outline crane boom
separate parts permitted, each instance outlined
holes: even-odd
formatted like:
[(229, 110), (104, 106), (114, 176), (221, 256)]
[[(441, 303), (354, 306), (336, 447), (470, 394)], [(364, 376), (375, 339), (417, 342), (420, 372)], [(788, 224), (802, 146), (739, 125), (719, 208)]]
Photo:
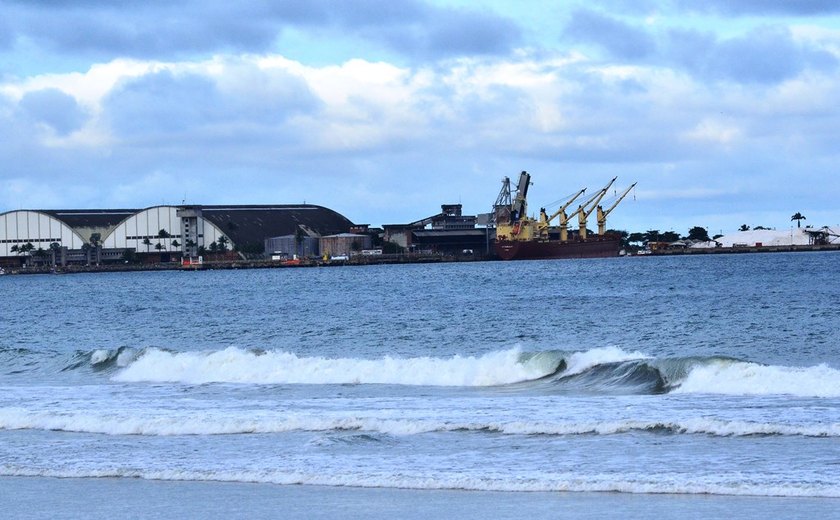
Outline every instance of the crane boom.
[(530, 175), (526, 171), (522, 171), (517, 185), (516, 194), (511, 206), (512, 212), (512, 220), (516, 221), (527, 216), (527, 194), (530, 183)]
[(606, 194), (608, 190), (618, 177), (614, 177), (612, 180), (584, 205), (580, 206), (577, 212), (579, 224), (579, 237), (584, 240), (587, 238), (587, 230), (586, 228), (588, 216), (594, 211), (598, 204)]
[(557, 211), (548, 217), (544, 207), (541, 210), (540, 227), (544, 229), (548, 227), (551, 221), (558, 217), (559, 215), (564, 214), (565, 210), (581, 195), (585, 192), (587, 188), (583, 188), (578, 192), (566, 201)]
[(604, 210), (600, 205), (597, 207), (598, 235), (604, 235), (606, 231), (606, 218), (626, 196), (637, 183), (634, 182), (633, 184), (629, 186), (607, 210)]

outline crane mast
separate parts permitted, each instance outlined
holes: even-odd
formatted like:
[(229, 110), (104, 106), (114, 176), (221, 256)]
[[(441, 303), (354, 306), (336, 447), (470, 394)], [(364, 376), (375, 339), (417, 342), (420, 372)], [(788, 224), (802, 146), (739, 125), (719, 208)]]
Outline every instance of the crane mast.
[(583, 208), (588, 206), (598, 196), (600, 192), (597, 192), (589, 198), (580, 205), (577, 210), (570, 215), (566, 214), (565, 210), (560, 212), (560, 218), (559, 222), (560, 226), (560, 237), (561, 241), (568, 241), (568, 223), (570, 219), (580, 212)]
[(506, 176), (502, 180), (502, 187), (493, 206), (492, 219), (493, 224), (498, 225), (500, 222), (506, 224), (510, 222), (510, 215), (512, 203), (510, 183), (510, 179)]
[(580, 239), (585, 240), (587, 237), (587, 231), (586, 226), (588, 217), (600, 202), (601, 200), (606, 194), (608, 190), (618, 177), (614, 177), (608, 184), (597, 193), (595, 197), (586, 204), (579, 207), (577, 211), (579, 226), (579, 235)]
[(634, 183), (629, 186), (609, 208), (605, 211), (599, 204), (597, 208), (598, 235), (604, 236), (606, 232), (606, 218), (626, 196), (637, 183)]

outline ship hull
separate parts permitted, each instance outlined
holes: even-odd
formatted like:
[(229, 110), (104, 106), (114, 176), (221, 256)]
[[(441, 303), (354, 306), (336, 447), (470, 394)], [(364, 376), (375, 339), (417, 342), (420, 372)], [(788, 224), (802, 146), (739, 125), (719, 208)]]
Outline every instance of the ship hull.
[(594, 258), (615, 257), (619, 255), (620, 245), (620, 238), (609, 236), (597, 236), (583, 240), (573, 240), (564, 242), (558, 241), (510, 241), (506, 240), (496, 241), (495, 250), (498, 257), (504, 260), (553, 259)]

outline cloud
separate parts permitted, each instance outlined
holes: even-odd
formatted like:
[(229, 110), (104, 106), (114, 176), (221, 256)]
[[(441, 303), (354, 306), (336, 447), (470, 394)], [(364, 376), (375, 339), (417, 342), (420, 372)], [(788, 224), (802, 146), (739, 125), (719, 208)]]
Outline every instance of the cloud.
[(393, 48), (407, 55), (426, 58), (438, 58), (443, 57), (506, 54), (521, 41), (521, 30), (514, 23), (501, 17), (486, 13), (477, 13), (458, 10), (427, 10), (422, 17), (408, 23), (399, 23), (385, 29), (367, 30), (362, 33), (382, 41)]
[(669, 54), (666, 59), (690, 71), (698, 77), (713, 80), (728, 80), (744, 83), (778, 83), (797, 76), (808, 68), (831, 70), (837, 66), (837, 59), (828, 52), (794, 40), (789, 30), (781, 27), (761, 27), (738, 37), (719, 40), (709, 34), (687, 31), (673, 31), (668, 34)]
[(33, 91), (25, 94), (20, 101), (20, 107), (33, 121), (47, 125), (60, 136), (64, 136), (81, 128), (89, 117), (83, 108), (76, 102), (75, 98), (55, 88)]
[(702, 2), (697, 2), (693, 0), (674, 0), (674, 5), (681, 10), (719, 14), (748, 15), (792, 15), (805, 16), (835, 14), (840, 13), (840, 5), (834, 0), (797, 0), (793, 1), (783, 0), (706, 0)]
[(388, 2), (377, 0), (359, 0), (335, 2), (329, 0), (232, 2), (188, 0), (184, 2), (115, 2), (93, 1), (71, 2), (13, 2), (4, 17), (9, 21), (0, 24), (0, 46), (8, 46), (17, 38), (22, 38), (54, 53), (63, 54), (86, 54), (105, 61), (118, 57), (169, 59), (180, 58), (193, 53), (208, 55), (220, 52), (239, 52), (262, 53), (273, 49), (284, 33), (292, 29), (315, 31), (325, 40), (342, 41), (352, 35), (416, 58), (433, 58), (471, 54), (496, 54), (509, 52), (520, 39), (521, 31), (510, 19), (484, 11), (440, 7), (418, 1)]
[(610, 55), (620, 59), (636, 60), (647, 57), (656, 50), (656, 42), (646, 31), (608, 16), (589, 10), (578, 10), (572, 14), (569, 22), (564, 31), (565, 36), (574, 41), (596, 45), (605, 49)]
[(162, 70), (120, 82), (102, 101), (103, 113), (115, 139), (143, 147), (177, 145), (189, 148), (212, 145), (228, 147), (248, 142), (265, 142), (266, 136), (276, 137), (273, 131), (283, 127), (289, 118), (296, 114), (317, 111), (320, 104), (302, 79), (281, 70), (260, 70), (252, 63), (241, 61), (221, 65), (224, 74), (216, 75), (206, 71)]
[(564, 33), (565, 37), (571, 41), (595, 46), (607, 53), (604, 61), (640, 64), (680, 69), (706, 81), (730, 81), (740, 83), (774, 84), (793, 78), (810, 69), (831, 71), (836, 67), (838, 59), (828, 47), (806, 38), (795, 39), (790, 29), (781, 25), (757, 27), (738, 36), (722, 38), (710, 31), (680, 28), (676, 29), (661, 25), (632, 24), (591, 10), (579, 10), (573, 13)]

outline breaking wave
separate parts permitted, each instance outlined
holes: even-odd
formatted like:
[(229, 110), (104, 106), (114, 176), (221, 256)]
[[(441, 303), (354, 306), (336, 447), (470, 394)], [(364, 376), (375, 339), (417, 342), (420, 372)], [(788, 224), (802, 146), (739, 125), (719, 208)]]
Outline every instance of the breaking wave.
[(504, 387), (516, 390), (556, 393), (656, 394), (669, 393), (696, 394), (760, 395), (784, 394), (806, 397), (840, 397), (840, 371), (825, 365), (806, 367), (769, 366), (726, 357), (653, 358), (639, 352), (628, 352), (616, 347), (597, 348), (581, 352), (545, 351), (524, 353), (517, 348), (475, 356), (401, 358), (388, 356), (377, 359), (302, 357), (290, 352), (249, 350), (232, 347), (223, 350), (194, 352), (175, 352), (152, 348), (138, 352), (131, 349), (92, 352), (84, 362), (96, 368), (117, 368), (111, 379), (120, 382), (166, 382), (192, 384), (219, 383), (263, 384), (379, 384), (464, 387)]
[(251, 351), (232, 347), (220, 351), (202, 352), (169, 352), (157, 349), (148, 349), (132, 363), (113, 377), (116, 382), (177, 382), (193, 384), (214, 383), (289, 384), (387, 384), (433, 386), (459, 386), (468, 387), (495, 386), (542, 378), (557, 371), (562, 358), (557, 356), (529, 356), (523, 360), (519, 349), (494, 352), (476, 357), (470, 356), (402, 358), (388, 357), (373, 360), (348, 358), (300, 357), (292, 353), (277, 351)]
[(103, 371), (125, 367), (135, 360), (142, 351), (129, 347), (120, 347), (116, 349), (98, 349), (91, 351), (77, 351), (67, 365), (61, 371), (68, 371), (88, 367), (95, 371)]

